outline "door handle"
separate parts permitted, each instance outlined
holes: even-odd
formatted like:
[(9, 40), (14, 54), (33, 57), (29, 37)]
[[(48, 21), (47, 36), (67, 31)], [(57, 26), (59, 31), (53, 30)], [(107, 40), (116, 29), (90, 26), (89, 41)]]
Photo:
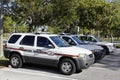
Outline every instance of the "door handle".
[(25, 48), (23, 47), (18, 48), (22, 50)]
[(37, 52), (41, 52), (43, 50), (40, 49), (36, 49)]

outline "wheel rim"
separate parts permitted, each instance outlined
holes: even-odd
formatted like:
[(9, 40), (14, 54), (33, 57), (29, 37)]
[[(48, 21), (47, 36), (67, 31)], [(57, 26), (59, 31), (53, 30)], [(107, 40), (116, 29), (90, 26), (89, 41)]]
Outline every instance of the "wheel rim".
[(72, 65), (68, 62), (64, 62), (62, 65), (62, 71), (66, 73), (70, 72), (72, 69)]
[(13, 66), (17, 66), (19, 63), (19, 59), (17, 57), (13, 57), (11, 60), (11, 62)]

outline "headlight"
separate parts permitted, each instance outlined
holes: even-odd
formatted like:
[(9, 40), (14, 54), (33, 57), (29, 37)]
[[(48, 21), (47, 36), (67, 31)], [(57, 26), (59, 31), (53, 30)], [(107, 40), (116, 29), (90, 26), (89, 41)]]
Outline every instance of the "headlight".
[(92, 53), (95, 53), (101, 51), (97, 49), (96, 50), (92, 50)]
[(108, 45), (108, 47), (109, 49), (113, 48), (113, 45)]
[(109, 45), (107, 46), (112, 47), (114, 45)]
[(87, 55), (85, 54), (79, 54), (79, 57), (84, 58), (86, 58)]

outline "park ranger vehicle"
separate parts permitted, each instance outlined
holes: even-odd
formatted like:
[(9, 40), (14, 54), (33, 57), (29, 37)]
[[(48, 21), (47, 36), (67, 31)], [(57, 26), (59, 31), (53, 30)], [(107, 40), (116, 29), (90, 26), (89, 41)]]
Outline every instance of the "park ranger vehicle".
[(73, 46), (75, 46), (87, 49), (92, 51), (92, 52), (95, 56), (95, 62), (102, 59), (105, 55), (104, 50), (101, 46), (94, 45), (90, 44), (86, 44), (80, 40), (77, 36), (78, 35), (65, 34), (66, 33), (58, 35), (63, 39), (69, 44)]
[(94, 56), (91, 51), (88, 50), (83, 48), (73, 47), (70, 46), (60, 38), (57, 35), (53, 34), (49, 34), (31, 33), (13, 33), (9, 38), (5, 44), (4, 47), (4, 56), (9, 59), (12, 67), (14, 68), (18, 68), (22, 67), (24, 63), (31, 63), (44, 65), (51, 66), (59, 68), (60, 72), (66, 75), (70, 75), (74, 73), (75, 72), (79, 72), (83, 69), (85, 69), (87, 68), (94, 63)]
[(98, 45), (104, 48), (104, 50), (106, 54), (110, 54), (110, 53), (114, 52), (115, 48), (114, 44), (112, 43), (103, 41), (99, 39), (93, 35), (78, 35), (80, 39), (86, 43), (97, 45)]

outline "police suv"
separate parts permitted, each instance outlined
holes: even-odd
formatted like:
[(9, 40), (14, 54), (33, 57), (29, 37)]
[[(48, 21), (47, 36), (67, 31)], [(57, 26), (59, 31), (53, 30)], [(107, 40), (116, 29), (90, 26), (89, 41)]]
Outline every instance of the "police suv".
[(94, 56), (91, 51), (87, 50), (87, 49), (75, 47), (71, 47), (63, 40), (56, 35), (54, 34), (47, 34), (29, 33), (13, 33), (7, 41), (4, 46), (4, 56), (9, 59), (12, 67), (14, 68), (18, 68), (22, 67), (24, 63), (33, 63), (38, 64), (51, 66), (56, 67), (58, 67), (63, 74), (69, 75), (74, 73), (75, 72), (79, 72), (83, 69), (85, 69), (87, 68), (94, 63)]
[(90, 50), (91, 50), (95, 57), (95, 62), (102, 59), (105, 55), (104, 49), (100, 46), (90, 44), (86, 44), (80, 40), (77, 36), (78, 35), (64, 34), (60, 34), (59, 36), (63, 39), (70, 45), (79, 47), (84, 48)]
[(78, 35), (80, 39), (86, 43), (98, 45), (104, 48), (105, 53), (108, 54), (109, 54), (115, 51), (116, 48), (115, 47), (113, 43), (103, 41), (92, 35)]

